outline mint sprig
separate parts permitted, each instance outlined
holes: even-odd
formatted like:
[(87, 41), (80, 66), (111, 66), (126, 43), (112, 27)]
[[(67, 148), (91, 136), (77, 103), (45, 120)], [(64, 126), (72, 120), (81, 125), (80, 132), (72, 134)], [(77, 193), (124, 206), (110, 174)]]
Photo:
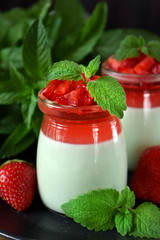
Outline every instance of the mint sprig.
[(115, 53), (114, 58), (115, 58), (119, 61), (123, 59), (137, 57), (140, 55), (140, 51), (145, 54), (152, 57), (158, 61), (160, 61), (160, 41), (155, 40), (153, 41), (148, 41), (147, 44), (142, 36), (137, 37), (134, 35), (129, 35), (124, 38), (124, 39), (120, 44), (120, 46)]
[[(116, 79), (113, 78), (108, 76), (102, 77), (96, 80), (91, 80), (90, 78), (94, 76), (98, 70), (100, 65), (100, 57), (99, 55), (89, 62), (88, 66), (80, 65), (72, 61), (67, 60), (58, 62), (53, 64), (49, 69), (45, 76), (46, 83), (49, 84), (49, 82), (55, 79), (62, 80), (68, 80), (79, 81), (81, 78), (86, 85), (89, 92), (99, 106), (101, 106), (103, 110), (107, 110), (109, 111), (111, 115), (116, 115), (119, 119), (123, 118), (123, 111), (126, 110), (126, 102), (125, 93), (123, 89)], [(86, 80), (90, 79), (90, 81)]]
[(62, 80), (60, 79), (69, 80), (73, 80), (77, 81), (81, 79), (82, 75), (81, 76), (82, 72), (80, 66), (76, 63), (72, 61), (65, 60), (63, 61), (57, 62), (52, 65), (48, 71), (45, 76), (45, 80), (47, 81), (47, 85), (51, 80), (55, 79)]
[(90, 78), (90, 77), (95, 75), (99, 68), (101, 62), (100, 59), (100, 55), (99, 55), (94, 58), (94, 59), (90, 61), (87, 67), (83, 65), (80, 65), (80, 67), (82, 71), (85, 75), (85, 76), (87, 79)]
[(132, 208), (135, 206), (135, 196), (133, 192), (127, 187), (119, 193), (116, 189), (109, 189), (93, 191), (79, 196), (75, 199), (70, 200), (69, 202), (62, 205), (61, 207), (65, 214), (69, 217), (73, 218), (75, 222), (79, 223), (90, 230), (100, 231), (100, 230), (104, 231), (109, 230), (116, 228), (119, 233), (124, 237), (127, 233), (131, 236), (137, 237), (160, 238), (160, 230), (159, 226), (160, 218), (160, 213), (159, 208), (155, 205), (151, 203), (146, 202), (140, 205), (136, 208)]
[(115, 114), (119, 119), (123, 118), (123, 110), (126, 110), (125, 93), (123, 89), (116, 79), (115, 79), (111, 77), (105, 76), (100, 78), (95, 81), (91, 81), (87, 83), (87, 88), (89, 92), (94, 99), (97, 103), (97, 104), (101, 106), (103, 110), (108, 110), (112, 116), (113, 115)]

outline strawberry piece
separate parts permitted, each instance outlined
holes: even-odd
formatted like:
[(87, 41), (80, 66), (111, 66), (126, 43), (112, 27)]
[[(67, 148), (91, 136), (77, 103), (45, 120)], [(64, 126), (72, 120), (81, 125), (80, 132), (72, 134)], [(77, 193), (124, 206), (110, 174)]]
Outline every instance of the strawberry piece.
[(1, 166), (0, 171), (0, 197), (4, 200), (10, 205), (14, 208), (19, 211), (23, 211), (28, 208), (31, 204), (33, 200), (36, 189), (37, 184), (36, 175), (36, 171), (32, 165), (24, 161), (18, 160), (11, 160), (13, 161), (8, 161)]
[(123, 73), (134, 74), (133, 68), (130, 67), (126, 68), (128, 67), (124, 68), (125, 67), (121, 68), (120, 66), (119, 71), (121, 73)]
[(118, 70), (121, 64), (121, 61), (117, 61), (117, 60), (112, 57), (114, 56), (110, 56), (107, 61), (108, 64), (111, 69), (115, 71), (119, 71)]
[(43, 89), (43, 95), (48, 99), (52, 101), (54, 101), (56, 97), (56, 94), (54, 92), (59, 84), (60, 84), (60, 81), (58, 80), (52, 80), (48, 85), (47, 87)]
[(83, 80), (78, 80), (80, 81), (72, 81), (71, 84), (71, 89), (73, 90), (77, 88), (85, 86), (85, 83), (84, 85)]
[(69, 92), (71, 84), (71, 81), (61, 81), (55, 90), (54, 93), (55, 94), (59, 96), (61, 96)]
[(158, 63), (152, 67), (151, 72), (153, 74), (160, 74), (160, 63)]
[(149, 69), (151, 69), (156, 63), (156, 62), (152, 57), (148, 56), (147, 55), (144, 59), (137, 64), (135, 66), (133, 69), (136, 74), (149, 74)]
[(130, 186), (131, 188), (134, 192), (137, 198), (147, 201), (150, 201), (156, 204), (160, 204), (160, 146), (154, 146), (146, 148), (141, 155), (134, 173), (131, 182)]
[(83, 95), (84, 91), (83, 87), (80, 87), (76, 89), (63, 96), (61, 99), (59, 99), (58, 103), (64, 104), (65, 102), (65, 105), (78, 106), (80, 105), (81, 99)]

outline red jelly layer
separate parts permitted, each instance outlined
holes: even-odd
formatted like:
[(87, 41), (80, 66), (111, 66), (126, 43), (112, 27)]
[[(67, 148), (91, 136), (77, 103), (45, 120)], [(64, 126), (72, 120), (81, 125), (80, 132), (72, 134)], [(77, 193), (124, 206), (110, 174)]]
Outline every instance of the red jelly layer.
[(90, 144), (103, 142), (109, 140), (116, 138), (118, 134), (122, 131), (121, 123), (115, 116), (111, 116), (108, 111), (103, 111), (100, 107), (96, 106), (79, 107), (75, 107), (58, 105), (51, 103), (47, 103), (45, 99), (39, 98), (38, 103), (39, 107), (44, 114), (44, 118), (42, 124), (41, 129), (45, 135), (54, 140), (63, 142), (67, 143), (78, 144)]
[(113, 77), (119, 81), (121, 85), (124, 89), (126, 94), (126, 102), (128, 107), (142, 108), (147, 107), (159, 107), (160, 105), (160, 74), (153, 74), (141, 75), (130, 73), (126, 73), (118, 72), (111, 70), (107, 64), (107, 60), (103, 63), (102, 68), (102, 75), (108, 75)]
[(113, 139), (115, 132), (118, 132), (118, 135), (121, 131), (121, 127), (120, 122), (112, 118), (111, 116), (109, 120), (114, 122), (108, 124), (108, 119), (105, 121), (93, 123), (93, 121), (88, 121), (84, 123), (78, 123), (74, 121), (72, 121), (69, 123), (61, 121), (56, 121), (51, 118), (50, 117), (45, 115), (43, 121), (41, 129), (45, 135), (57, 141), (59, 141), (67, 143), (78, 144), (90, 144), (103, 142), (108, 140)]

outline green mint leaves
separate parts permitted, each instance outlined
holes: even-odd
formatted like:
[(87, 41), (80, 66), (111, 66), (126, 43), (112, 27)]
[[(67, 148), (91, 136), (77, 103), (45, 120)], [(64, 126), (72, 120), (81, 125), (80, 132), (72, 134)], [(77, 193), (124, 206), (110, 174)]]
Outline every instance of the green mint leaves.
[(47, 80), (47, 85), (51, 80), (55, 79), (62, 80), (60, 79), (67, 80), (72, 80), (77, 81), (83, 78), (82, 73), (82, 72), (84, 73), (86, 78), (91, 78), (89, 77), (94, 76), (97, 71), (98, 71), (100, 63), (100, 56), (98, 56), (89, 62), (89, 63), (87, 67), (83, 65), (80, 65), (72, 61), (66, 60), (54, 63), (49, 69), (46, 74), (45, 77), (46, 82)]
[(106, 77), (108, 76), (98, 78), (97, 80), (93, 80), (87, 81), (87, 80), (95, 75), (99, 68), (100, 64), (100, 57), (99, 55), (89, 62), (88, 66), (80, 65), (72, 61), (67, 60), (58, 62), (53, 64), (49, 69), (45, 76), (45, 81), (46, 79), (47, 84), (52, 80), (56, 79), (61, 80), (61, 79), (66, 80), (70, 80), (79, 81), (81, 78), (83, 81), (87, 86), (88, 91), (97, 103), (98, 105), (102, 107), (103, 110), (107, 110), (109, 111), (111, 115), (116, 115), (119, 119), (123, 118), (123, 111), (126, 110), (126, 102), (125, 93), (118, 81), (111, 77)]
[(133, 35), (129, 35), (125, 37), (125, 39), (121, 42), (120, 46), (115, 53), (114, 57), (119, 61), (123, 59), (135, 57), (138, 57), (140, 53), (138, 52), (140, 51), (147, 55), (152, 57), (158, 61), (160, 61), (160, 41), (154, 40), (155, 41), (150, 41), (146, 43), (143, 37), (142, 36), (138, 37), (137, 37)]
[(123, 89), (120, 85), (117, 80), (111, 77), (110, 77), (105, 76), (100, 78), (95, 81), (91, 81), (87, 83), (87, 88), (89, 91), (89, 92), (94, 99), (97, 103), (97, 104), (101, 106), (103, 110), (108, 110), (112, 116), (113, 115), (115, 114), (119, 119), (123, 118), (123, 110), (126, 110), (125, 93)]
[(98, 55), (98, 56), (94, 58), (94, 59), (90, 61), (87, 67), (83, 65), (80, 65), (80, 67), (82, 71), (85, 75), (85, 76), (87, 79), (90, 78), (90, 77), (95, 75), (99, 68), (101, 62), (100, 59), (100, 55)]
[(62, 209), (67, 216), (73, 218), (75, 222), (79, 223), (90, 230), (100, 231), (100, 230), (104, 231), (109, 230), (116, 228), (119, 233), (124, 237), (127, 233), (131, 236), (137, 237), (160, 238), (160, 230), (159, 226), (160, 218), (160, 213), (159, 208), (155, 205), (151, 203), (144, 203), (133, 209), (135, 202), (135, 196), (133, 192), (127, 187), (119, 193), (116, 189), (109, 189), (93, 191), (77, 197), (76, 199), (73, 199), (66, 203), (61, 206)]
[(48, 84), (51, 80), (56, 79), (60, 80), (62, 79), (69, 80), (73, 80), (77, 81), (81, 79), (82, 76), (80, 75), (82, 74), (81, 69), (78, 64), (72, 61), (65, 60), (53, 64), (53, 65), (49, 70), (45, 76), (45, 78)]

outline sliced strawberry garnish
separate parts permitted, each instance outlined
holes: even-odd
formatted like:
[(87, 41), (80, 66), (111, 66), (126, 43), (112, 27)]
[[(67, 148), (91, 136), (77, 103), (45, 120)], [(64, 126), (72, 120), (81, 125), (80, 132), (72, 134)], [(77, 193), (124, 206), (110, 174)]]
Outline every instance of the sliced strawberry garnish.
[(74, 106), (78, 106), (82, 105), (80, 103), (83, 96), (84, 90), (84, 88), (82, 87), (80, 87), (70, 92), (62, 97), (61, 100), (63, 100), (63, 101), (68, 103), (68, 105)]
[(158, 63), (152, 67), (150, 71), (152, 74), (160, 74), (160, 63)]
[(69, 92), (71, 85), (71, 81), (61, 81), (58, 85), (54, 92), (57, 96), (61, 96)]
[[(43, 95), (48, 99), (55, 102), (56, 103), (64, 105), (79, 106), (87, 106), (93, 104), (95, 104), (93, 99), (89, 93), (86, 87), (86, 84), (83, 83), (83, 80), (76, 81), (64, 80), (54, 80), (50, 82), (50, 83), (47, 87), (43, 89)], [(100, 77), (101, 76), (96, 76), (89, 80), (94, 80)]]
[(107, 63), (112, 70), (117, 71), (118, 71), (119, 68), (121, 64), (121, 61), (117, 61), (116, 58), (115, 60), (113, 56), (110, 56), (108, 59)]
[(71, 86), (72, 90), (76, 89), (77, 88), (85, 86), (85, 83), (84, 85), (83, 80), (78, 80), (80, 81), (73, 81), (71, 82)]
[(149, 73), (149, 71), (156, 63), (156, 62), (152, 57), (148, 56), (147, 55), (144, 59), (137, 64), (135, 66), (133, 69), (136, 74), (145, 74)]
[(56, 94), (54, 92), (60, 82), (58, 81), (60, 80), (54, 80), (50, 82), (47, 87), (43, 89), (43, 95), (48, 99), (52, 101), (54, 101), (56, 97)]
[(119, 71), (121, 73), (123, 73), (134, 74), (133, 68), (130, 67), (126, 68), (128, 67), (124, 68), (125, 67), (121, 68), (120, 66)]

